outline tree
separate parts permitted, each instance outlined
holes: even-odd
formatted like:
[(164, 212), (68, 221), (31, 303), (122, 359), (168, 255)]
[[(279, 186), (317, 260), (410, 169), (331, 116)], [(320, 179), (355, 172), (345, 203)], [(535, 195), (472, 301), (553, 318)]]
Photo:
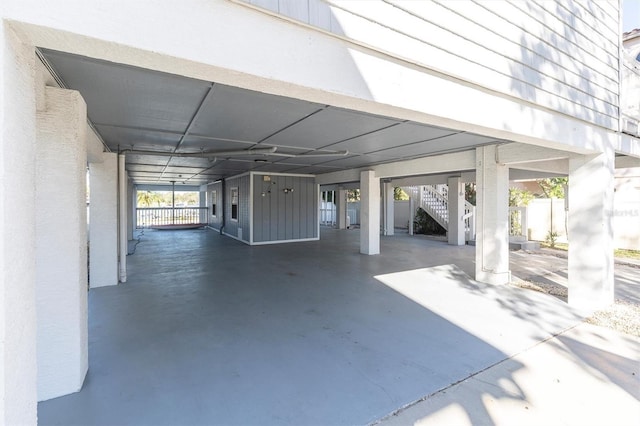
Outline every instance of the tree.
[(408, 201), (409, 199), (409, 195), (400, 187), (394, 187), (394, 200), (401, 201)]
[(152, 207), (152, 203), (156, 203), (159, 208), (162, 198), (157, 192), (153, 191), (137, 191), (137, 205), (140, 207)]
[(549, 178), (538, 180), (537, 182), (543, 192), (545, 198), (558, 198), (562, 199), (565, 198), (564, 188), (568, 183), (568, 177), (556, 177), (554, 178)]

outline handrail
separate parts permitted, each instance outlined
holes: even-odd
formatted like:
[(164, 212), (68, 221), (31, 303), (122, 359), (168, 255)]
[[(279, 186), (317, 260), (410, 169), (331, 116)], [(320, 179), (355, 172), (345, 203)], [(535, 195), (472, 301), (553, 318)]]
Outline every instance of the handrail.
[(136, 208), (136, 228), (147, 228), (153, 226), (178, 225), (192, 225), (203, 224), (207, 222), (208, 207), (152, 207), (150, 208)]

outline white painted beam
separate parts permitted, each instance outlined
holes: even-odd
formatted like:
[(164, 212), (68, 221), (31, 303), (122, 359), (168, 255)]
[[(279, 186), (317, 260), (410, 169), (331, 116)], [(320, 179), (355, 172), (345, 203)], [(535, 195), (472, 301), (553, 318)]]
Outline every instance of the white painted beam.
[(552, 175), (568, 175), (569, 171), (569, 162), (568, 158), (566, 159), (560, 159), (554, 160), (512, 164), (510, 168), (521, 170), (525, 170), (535, 172), (548, 173)]
[(616, 169), (627, 168), (631, 168), (640, 167), (640, 158), (633, 157), (629, 156), (619, 156), (615, 157), (615, 167)]
[[(369, 167), (367, 169), (375, 172), (375, 176), (379, 178), (394, 178), (457, 172), (473, 170), (475, 167), (475, 150), (469, 150), (455, 153), (443, 154), (427, 157), (382, 164)], [(353, 169), (351, 170), (322, 174), (316, 176), (316, 183), (323, 185), (336, 184), (346, 182), (353, 182), (359, 179), (359, 174), (362, 169)], [(358, 179), (354, 179), (357, 175)]]
[(571, 154), (570, 152), (554, 149), (547, 148), (540, 146), (518, 143), (510, 143), (497, 146), (496, 162), (508, 165), (514, 164), (564, 159), (568, 159)]

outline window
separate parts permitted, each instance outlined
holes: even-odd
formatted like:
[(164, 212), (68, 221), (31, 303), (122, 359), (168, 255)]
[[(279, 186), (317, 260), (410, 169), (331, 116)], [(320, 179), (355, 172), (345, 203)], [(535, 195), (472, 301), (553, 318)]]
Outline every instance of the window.
[(211, 215), (212, 217), (216, 217), (217, 207), (217, 191), (213, 190), (215, 191), (211, 191)]
[(238, 189), (237, 187), (235, 188), (231, 188), (231, 220), (237, 221), (238, 219)]

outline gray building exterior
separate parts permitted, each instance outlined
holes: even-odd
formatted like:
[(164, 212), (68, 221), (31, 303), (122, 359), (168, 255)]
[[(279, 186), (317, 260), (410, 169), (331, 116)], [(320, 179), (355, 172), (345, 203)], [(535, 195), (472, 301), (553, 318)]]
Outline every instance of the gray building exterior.
[(304, 175), (273, 173), (251, 172), (225, 179), (223, 187), (222, 180), (208, 185), (209, 226), (231, 237), (251, 245), (259, 245), (298, 241), (319, 240), (319, 221), (318, 210), (319, 188), (313, 175)]

